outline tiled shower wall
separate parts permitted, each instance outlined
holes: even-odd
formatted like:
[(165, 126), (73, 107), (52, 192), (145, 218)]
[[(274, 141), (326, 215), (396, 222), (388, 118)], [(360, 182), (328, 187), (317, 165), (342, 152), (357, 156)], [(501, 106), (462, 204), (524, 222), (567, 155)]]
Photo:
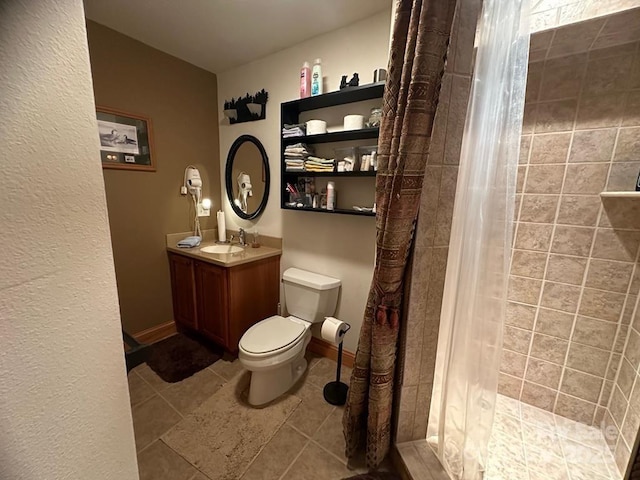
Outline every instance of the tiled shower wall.
[[(532, 58), (547, 58), (530, 66), (518, 182), (517, 219), (508, 296), (509, 300), (500, 387), (502, 393), (539, 407), (587, 424), (600, 423), (608, 406), (640, 285), (637, 257), (640, 240), (640, 202), (633, 200), (602, 202), (599, 195), (603, 191), (633, 190), (640, 167), (640, 59), (637, 42), (559, 57), (566, 52), (584, 51), (596, 45), (597, 38), (632, 28), (639, 16), (626, 14), (607, 25), (600, 19), (542, 34), (532, 40)], [(633, 374), (639, 365), (634, 361)]]

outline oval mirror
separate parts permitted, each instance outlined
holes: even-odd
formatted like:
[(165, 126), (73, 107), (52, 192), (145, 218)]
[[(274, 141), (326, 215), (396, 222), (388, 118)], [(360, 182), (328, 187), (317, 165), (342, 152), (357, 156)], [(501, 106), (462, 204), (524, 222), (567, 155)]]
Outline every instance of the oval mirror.
[(250, 135), (242, 135), (233, 142), (226, 161), (225, 176), (227, 195), (233, 209), (238, 216), (244, 219), (253, 219), (257, 217), (264, 211), (268, 199), (270, 179), (270, 174), (268, 160), (265, 149), (258, 139)]

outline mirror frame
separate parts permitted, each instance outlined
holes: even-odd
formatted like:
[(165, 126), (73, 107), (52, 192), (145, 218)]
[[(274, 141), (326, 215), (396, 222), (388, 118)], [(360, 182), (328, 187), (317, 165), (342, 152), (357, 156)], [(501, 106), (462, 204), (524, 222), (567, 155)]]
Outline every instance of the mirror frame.
[[(227, 197), (235, 214), (244, 219), (249, 220), (254, 219), (261, 215), (265, 209), (268, 199), (270, 188), (270, 172), (268, 158), (264, 147), (260, 141), (254, 136), (245, 134), (238, 137), (231, 146), (227, 158), (225, 168), (225, 182), (227, 193)], [(238, 150), (246, 142), (251, 142), (257, 147), (261, 155), (265, 176), (265, 190), (261, 201), (257, 209), (251, 213), (245, 213), (234, 203), (233, 188), (232, 169), (233, 161)]]

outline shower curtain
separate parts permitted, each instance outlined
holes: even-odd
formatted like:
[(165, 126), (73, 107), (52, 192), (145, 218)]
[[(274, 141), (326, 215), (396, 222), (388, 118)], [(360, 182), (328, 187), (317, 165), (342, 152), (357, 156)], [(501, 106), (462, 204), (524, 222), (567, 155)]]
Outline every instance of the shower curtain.
[(518, 158), (523, 115), (529, 45), (528, 0), (484, 0), (476, 41), (477, 51), (469, 106), (463, 139), (437, 350), (434, 382), (427, 437), (452, 479), (480, 480), (486, 465), (487, 450), (495, 406), (502, 341), (502, 329), (504, 321)]

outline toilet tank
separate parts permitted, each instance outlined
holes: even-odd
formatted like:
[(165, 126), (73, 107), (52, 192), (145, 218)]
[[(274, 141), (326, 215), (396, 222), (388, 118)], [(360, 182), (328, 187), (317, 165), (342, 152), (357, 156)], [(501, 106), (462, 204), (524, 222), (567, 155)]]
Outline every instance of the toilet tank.
[(312, 323), (322, 322), (328, 316), (332, 316), (336, 310), (339, 288), (342, 282), (338, 279), (296, 268), (288, 268), (283, 275), (285, 305), (289, 314)]

